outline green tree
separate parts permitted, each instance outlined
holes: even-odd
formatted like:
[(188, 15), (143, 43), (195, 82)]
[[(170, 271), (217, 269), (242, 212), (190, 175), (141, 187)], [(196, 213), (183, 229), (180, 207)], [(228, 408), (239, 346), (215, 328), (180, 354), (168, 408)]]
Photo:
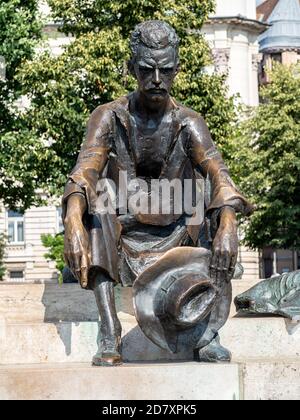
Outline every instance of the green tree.
[[(215, 140), (228, 158), (227, 139), (232, 136), (235, 116), (233, 100), (227, 97), (225, 76), (209, 75), (203, 70), (211, 61), (210, 51), (199, 30), (214, 6), (214, 0), (189, 0), (182, 2), (167, 0), (162, 1), (132, 0), (126, 2), (97, 0), (49, 0), (54, 18), (62, 22), (62, 31), (75, 37), (74, 42), (66, 48), (61, 56), (55, 58), (49, 53), (43, 53), (37, 59), (26, 61), (18, 75), (18, 81), (22, 87), (22, 93), (31, 97), (31, 105), (22, 115), (23, 123), (22, 127), (8, 136), (8, 144), (13, 145), (15, 139), (21, 139), (23, 146), (20, 159), (25, 170), (32, 175), (32, 181), (51, 194), (61, 195), (67, 176), (74, 164), (83, 138), (88, 115), (99, 105), (115, 99), (129, 91), (134, 89), (135, 83), (126, 70), (126, 64), (129, 57), (129, 36), (135, 25), (145, 19), (164, 19), (174, 26), (181, 38), (181, 69), (173, 93), (179, 100), (202, 114), (207, 120)], [(29, 203), (30, 197), (22, 201), (26, 207)]]
[(0, 199), (12, 207), (19, 201), (27, 205), (30, 201), (30, 197), (34, 194), (34, 190), (37, 185), (34, 181), (31, 162), (33, 159), (29, 152), (30, 144), (24, 144), (24, 136), (27, 141), (26, 128), (17, 109), (17, 105), (23, 91), (20, 80), (16, 79), (16, 74), (24, 62), (33, 57), (34, 49), (41, 37), (42, 24), (38, 17), (38, 0), (9, 0), (0, 2), (0, 52), (1, 66), (0, 91)]
[(41, 235), (41, 240), (44, 247), (48, 248), (48, 252), (44, 256), (45, 258), (55, 262), (56, 263), (56, 267), (59, 272), (59, 282), (62, 283), (62, 272), (65, 266), (64, 258), (63, 254), (64, 250), (64, 235), (61, 233), (54, 236), (50, 234), (45, 234)]
[(0, 281), (2, 281), (5, 273), (6, 271), (6, 269), (4, 265), (4, 260), (6, 241), (6, 237), (2, 232), (0, 235)]
[(277, 248), (283, 248), (300, 249), (300, 200), (300, 75), (300, 65), (288, 67), (274, 63), (274, 70), (270, 75), (271, 83), (261, 89), (262, 103), (245, 122), (241, 127), (240, 133), (235, 145), (235, 158), (233, 162), (233, 172), (245, 194), (257, 205), (257, 209), (246, 227), (246, 244), (254, 248), (261, 248), (268, 245)]

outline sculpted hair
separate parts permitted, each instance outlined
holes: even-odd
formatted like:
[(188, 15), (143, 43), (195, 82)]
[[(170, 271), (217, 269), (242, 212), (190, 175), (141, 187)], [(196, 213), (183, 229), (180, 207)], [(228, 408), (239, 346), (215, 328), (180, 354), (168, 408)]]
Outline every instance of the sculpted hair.
[(141, 23), (136, 26), (131, 36), (130, 46), (133, 58), (137, 55), (138, 49), (141, 44), (149, 48), (158, 49), (162, 49), (171, 46), (175, 48), (177, 56), (178, 58), (179, 39), (174, 29), (167, 23), (163, 21), (155, 20), (149, 20)]

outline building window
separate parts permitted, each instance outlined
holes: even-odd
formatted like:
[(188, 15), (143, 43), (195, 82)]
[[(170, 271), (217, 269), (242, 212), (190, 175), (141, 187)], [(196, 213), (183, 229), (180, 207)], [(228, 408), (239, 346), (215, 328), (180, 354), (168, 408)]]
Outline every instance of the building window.
[(15, 280), (22, 279), (24, 278), (24, 274), (23, 271), (19, 270), (21, 271), (10, 271), (10, 279)]
[(280, 53), (272, 53), (271, 56), (272, 60), (273, 60), (277, 62), (282, 63), (282, 54)]
[(23, 243), (24, 241), (24, 216), (22, 213), (14, 211), (9, 210), (7, 213), (7, 220), (8, 242), (11, 243)]
[(56, 212), (57, 218), (57, 233), (60, 233), (64, 231), (64, 226), (62, 220), (62, 209), (63, 208), (59, 207)]

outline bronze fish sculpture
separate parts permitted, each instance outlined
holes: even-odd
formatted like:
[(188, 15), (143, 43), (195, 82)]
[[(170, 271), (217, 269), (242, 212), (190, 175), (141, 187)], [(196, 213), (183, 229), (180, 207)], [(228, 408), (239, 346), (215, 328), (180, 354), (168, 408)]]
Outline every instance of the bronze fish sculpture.
[(300, 270), (288, 273), (265, 280), (259, 283), (247, 291), (237, 296), (234, 302), (238, 313), (243, 314), (270, 314), (279, 315), (292, 320), (300, 321)]

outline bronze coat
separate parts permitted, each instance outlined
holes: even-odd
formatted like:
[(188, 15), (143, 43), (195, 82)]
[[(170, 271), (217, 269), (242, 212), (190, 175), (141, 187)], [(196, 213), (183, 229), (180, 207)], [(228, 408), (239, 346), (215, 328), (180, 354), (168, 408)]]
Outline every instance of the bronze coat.
[[(100, 177), (107, 177), (113, 179), (117, 186), (119, 171), (127, 171), (129, 179), (136, 179), (139, 160), (138, 142), (134, 120), (130, 112), (130, 104), (132, 93), (115, 101), (98, 107), (91, 116), (88, 126), (86, 139), (82, 147), (76, 164), (69, 177), (63, 198), (64, 215), (69, 195), (76, 193), (84, 194), (88, 207), (86, 221), (86, 227), (90, 233), (92, 256), (92, 273), (98, 268), (106, 271), (114, 281), (121, 281), (123, 285), (130, 285), (141, 271), (155, 261), (165, 252), (177, 246), (188, 245), (209, 247), (211, 240), (209, 221), (215, 221), (219, 210), (225, 206), (230, 206), (246, 215), (252, 211), (252, 207), (239, 192), (232, 181), (220, 154), (213, 143), (205, 122), (200, 115), (173, 100), (172, 119), (168, 132), (168, 138), (162, 138), (161, 148), (156, 155), (162, 157), (159, 179), (167, 179), (204, 178), (206, 187), (204, 196), (205, 220), (200, 224), (190, 227), (186, 222), (186, 215), (141, 215), (128, 228), (119, 222), (118, 215), (100, 214), (97, 210), (97, 184)], [(106, 164), (103, 170), (104, 159)]]

